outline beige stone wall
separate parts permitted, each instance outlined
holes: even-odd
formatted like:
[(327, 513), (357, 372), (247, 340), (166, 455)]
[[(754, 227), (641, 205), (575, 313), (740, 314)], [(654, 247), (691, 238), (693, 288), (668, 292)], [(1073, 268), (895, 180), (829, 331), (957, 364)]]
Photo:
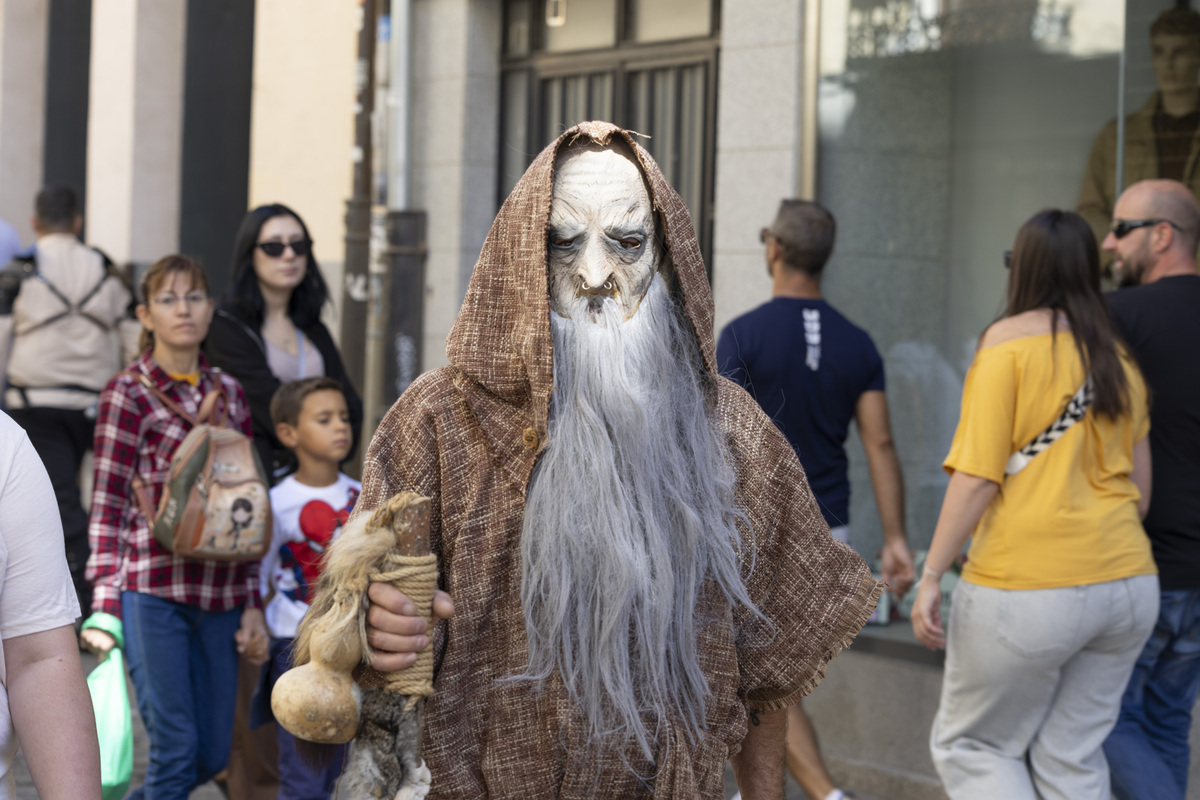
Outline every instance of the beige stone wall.
[(30, 225), (34, 196), (40, 187), (43, 152), (44, 101), (48, 0), (0, 0), (0, 216), (13, 226), (25, 245), (32, 241), (33, 233)]
[(351, 150), (354, 138), (354, 82), (360, 6), (352, 0), (256, 0), (249, 192), (249, 208), (269, 202), (283, 202), (302, 216), (316, 244), (314, 250), (336, 306), (326, 312), (327, 322), (334, 337), (339, 337), (341, 324), (337, 311), (341, 305), (345, 225), (345, 203), (352, 191)]

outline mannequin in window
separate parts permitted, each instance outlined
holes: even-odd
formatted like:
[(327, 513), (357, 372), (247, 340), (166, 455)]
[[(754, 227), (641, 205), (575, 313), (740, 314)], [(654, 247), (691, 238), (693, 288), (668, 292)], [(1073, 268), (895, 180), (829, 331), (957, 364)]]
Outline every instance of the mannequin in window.
[[(1150, 26), (1152, 60), (1157, 89), (1142, 108), (1126, 117), (1123, 187), (1145, 179), (1167, 178), (1180, 181), (1200, 196), (1200, 13), (1190, 9), (1171, 9), (1160, 14)], [(1078, 202), (1078, 211), (1089, 222), (1099, 242), (1103, 240), (1112, 221), (1113, 206), (1119, 193), (1116, 181), (1117, 151), (1117, 122), (1114, 118), (1101, 130), (1093, 145)], [(1120, 286), (1126, 278), (1118, 268), (1112, 278)], [(1106, 253), (1105, 270), (1111, 266)]]

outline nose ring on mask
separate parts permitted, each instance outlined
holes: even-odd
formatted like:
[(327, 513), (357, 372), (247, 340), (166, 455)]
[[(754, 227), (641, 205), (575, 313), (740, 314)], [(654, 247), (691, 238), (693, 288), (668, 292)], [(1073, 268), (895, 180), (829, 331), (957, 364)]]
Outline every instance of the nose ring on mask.
[[(586, 279), (581, 279), (580, 291), (587, 292), (594, 291), (596, 287), (591, 287), (587, 284)], [(614, 283), (610, 280), (603, 283), (601, 288), (605, 291), (612, 291), (614, 288)]]

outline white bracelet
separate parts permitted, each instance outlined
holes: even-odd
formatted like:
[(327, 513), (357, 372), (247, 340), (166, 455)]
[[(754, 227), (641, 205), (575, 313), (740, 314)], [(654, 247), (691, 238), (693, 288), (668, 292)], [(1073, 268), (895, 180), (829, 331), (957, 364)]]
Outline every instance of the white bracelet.
[(934, 580), (940, 582), (943, 573), (933, 569), (926, 565), (923, 569), (921, 579), (922, 583), (927, 577), (933, 576)]

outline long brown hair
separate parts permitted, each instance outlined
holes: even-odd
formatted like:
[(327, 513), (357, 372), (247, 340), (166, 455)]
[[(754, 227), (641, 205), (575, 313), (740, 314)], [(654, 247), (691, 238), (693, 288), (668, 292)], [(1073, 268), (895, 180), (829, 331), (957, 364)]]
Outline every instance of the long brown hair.
[[(140, 284), (140, 302), (148, 307), (153, 293), (159, 290), (172, 274), (183, 274), (189, 277), (193, 288), (208, 291), (207, 279), (202, 265), (198, 260), (179, 254), (173, 254), (161, 258), (149, 267)], [(154, 346), (153, 332), (143, 326), (139, 338), (139, 349), (144, 352)]]
[(1056, 336), (1059, 315), (1065, 316), (1086, 372), (1091, 376), (1094, 394), (1093, 407), (1096, 412), (1115, 419), (1129, 411), (1129, 389), (1126, 374), (1119, 355), (1120, 339), (1112, 326), (1100, 287), (1099, 256), (1094, 234), (1081, 216), (1071, 211), (1049, 209), (1034, 215), (1018, 232), (1012, 253), (1005, 317), (1046, 307), (1056, 312), (1051, 319), (1051, 333)]

